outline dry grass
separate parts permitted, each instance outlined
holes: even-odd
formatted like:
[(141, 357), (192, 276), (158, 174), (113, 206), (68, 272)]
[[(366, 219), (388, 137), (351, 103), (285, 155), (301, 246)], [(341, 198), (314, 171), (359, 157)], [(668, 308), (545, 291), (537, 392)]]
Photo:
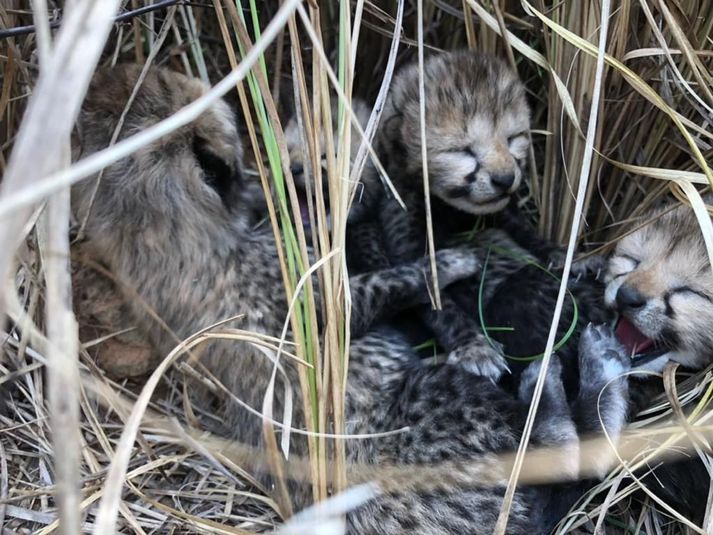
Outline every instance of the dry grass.
[[(273, 530), (290, 512), (289, 495), (267, 496), (247, 474), (251, 455), (191, 431), (198, 422), (211, 424), (211, 415), (197, 413), (186, 399), (182, 375), (200, 375), (182, 360), (166, 360), (146, 389), (139, 383), (111, 381), (77, 344), (67, 303), (67, 186), (196, 116), (210, 99), (226, 93), (248, 118), (244, 139), (253, 146), (255, 175), (278, 193), (269, 205), (271, 225), (285, 246), (280, 252), (287, 300), (292, 301), (308, 269), (303, 228), (289, 224), (299, 210), (287, 161), (280, 120), (296, 109), (308, 135), (305, 141), (317, 181), (312, 242), (322, 260), (318, 280), (330, 330), (318, 337), (314, 303), (295, 306), (289, 319), (296, 345), (287, 349), (303, 362), (301, 381), (311, 451), (300, 472), (312, 483), (317, 500), (346, 487), (347, 468), (340, 447), (327, 459), (324, 434), (343, 431), (342, 409), (349, 334), (340, 328), (349, 312), (343, 257), (346, 211), (356, 183), (337, 178), (349, 175), (349, 104), (352, 93), (381, 103), (395, 68), (432, 50), (466, 47), (503, 54), (516, 68), (528, 87), (534, 112), (529, 180), (520, 200), (544, 236), (569, 245), (570, 261), (575, 239), (589, 251), (602, 251), (618, 236), (645, 222), (642, 214), (671, 193), (695, 207), (713, 260), (713, 227), (696, 190), (713, 183), (713, 40), (713, 2), (709, 0), (626, 0), (612, 3), (607, 40), (598, 47), (604, 2), (436, 0), (385, 2), (284, 2), (243, 2), (242, 6), (216, 0), (211, 3), (168, 2), (110, 27), (111, 6), (84, 12), (92, 2), (34, 3), (35, 21), (28, 1), (10, 0), (0, 5), (0, 31), (35, 24), (37, 31), (0, 39), (0, 219), (0, 275), (12, 274), (13, 285), (3, 285), (9, 320), (3, 339), (0, 367), (0, 530), (47, 533), (58, 528), (59, 513), (63, 532), (108, 532), (116, 514), (123, 533), (176, 532), (236, 533)], [(702, 372), (676, 387), (669, 370), (666, 383), (668, 396), (654, 402), (656, 409), (632, 426), (631, 435), (645, 439), (648, 448), (620, 451), (629, 462), (620, 462), (607, 480), (588, 495), (560, 531), (650, 533), (711, 532), (711, 526), (697, 527), (645, 493), (630, 471), (648, 455), (672, 450), (674, 440), (689, 440), (710, 417), (711, 371)], [(133, 60), (166, 66), (217, 83), (213, 93), (140, 137), (118, 143), (95, 158), (67, 168), (65, 155), (71, 125), (97, 59), (102, 64)], [(343, 128), (339, 147), (331, 134), (330, 100), (339, 99)], [(372, 492), (368, 486), (351, 490), (329, 510), (340, 511)], [(320, 180), (328, 180), (333, 227), (327, 230)], [(316, 141), (324, 130), (330, 157), (323, 177)], [(309, 515), (298, 515), (284, 532), (312, 532)], [(112, 3), (124, 13), (151, 3), (129, 0)], [(275, 469), (284, 469), (276, 440), (268, 454)], [(280, 341), (259, 339), (247, 333), (225, 334), (276, 347)], [(47, 12), (63, 20), (59, 33), (49, 29)], [(358, 170), (370, 151), (366, 143), (356, 157)], [(602, 99), (593, 101), (595, 80), (601, 84)], [(704, 438), (691, 453), (710, 451)], [(390, 473), (400, 481), (408, 476), (395, 466)], [(325, 525), (326, 532), (339, 532), (340, 522)], [(434, 477), (446, 476), (447, 467), (435, 467)], [(525, 465), (519, 481), (534, 477)], [(369, 123), (365, 137), (372, 140), (375, 123)], [(661, 430), (642, 430), (651, 419)]]

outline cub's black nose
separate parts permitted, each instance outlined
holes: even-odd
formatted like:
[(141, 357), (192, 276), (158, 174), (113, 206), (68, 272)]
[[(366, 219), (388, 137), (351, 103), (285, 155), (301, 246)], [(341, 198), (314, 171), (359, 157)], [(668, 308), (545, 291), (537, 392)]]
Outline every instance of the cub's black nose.
[(495, 174), (491, 175), (491, 182), (495, 185), (501, 189), (505, 191), (509, 190), (512, 186), (515, 180), (515, 173), (504, 173), (502, 174)]
[(617, 292), (616, 297), (616, 302), (619, 308), (623, 309), (626, 308), (640, 308), (645, 305), (647, 300), (646, 297), (633, 287), (625, 285), (622, 285)]
[(304, 170), (303, 166), (300, 164), (293, 164), (290, 168), (291, 172), (293, 176), (297, 176), (303, 174)]

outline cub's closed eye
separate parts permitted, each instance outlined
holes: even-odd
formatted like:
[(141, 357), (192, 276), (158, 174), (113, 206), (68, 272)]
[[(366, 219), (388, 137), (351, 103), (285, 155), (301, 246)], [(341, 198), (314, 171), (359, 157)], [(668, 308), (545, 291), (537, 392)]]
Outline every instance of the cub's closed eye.
[(527, 131), (523, 131), (516, 134), (512, 135), (507, 138), (508, 144), (509, 144), (520, 138), (526, 138), (527, 134)]
[(470, 146), (466, 146), (468, 147), (457, 148), (450, 151), (453, 154), (465, 155), (470, 156), (474, 158), (476, 158), (476, 154)]
[(702, 298), (710, 302), (713, 302), (713, 298), (707, 294), (703, 292), (694, 289), (688, 286), (680, 286), (673, 288), (670, 292), (670, 294), (687, 295), (697, 296)]
[(622, 259), (629, 262), (634, 265), (632, 269), (634, 269), (639, 266), (639, 265), (641, 261), (629, 255), (623, 254), (619, 254), (614, 257), (615, 259), (617, 258)]
[(639, 260), (628, 255), (618, 254), (610, 258), (609, 265), (609, 272), (611, 277), (615, 279), (626, 275), (632, 272), (639, 266), (640, 262)]

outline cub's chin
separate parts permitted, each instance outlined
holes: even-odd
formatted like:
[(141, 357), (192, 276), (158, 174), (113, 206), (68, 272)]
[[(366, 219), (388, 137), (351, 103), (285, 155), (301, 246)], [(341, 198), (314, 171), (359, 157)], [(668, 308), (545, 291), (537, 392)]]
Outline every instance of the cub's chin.
[(478, 202), (474, 200), (466, 198), (440, 198), (446, 203), (462, 211), (475, 215), (481, 215), (490, 214), (501, 211), (505, 209), (510, 199), (511, 198), (507, 195), (486, 201)]

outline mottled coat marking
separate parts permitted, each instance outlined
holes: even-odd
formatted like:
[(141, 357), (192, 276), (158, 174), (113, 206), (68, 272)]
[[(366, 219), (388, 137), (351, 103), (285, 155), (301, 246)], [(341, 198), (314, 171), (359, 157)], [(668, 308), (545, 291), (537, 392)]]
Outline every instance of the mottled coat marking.
[[(140, 299), (129, 298), (131, 316), (161, 354), (167, 354), (178, 341), (221, 320), (243, 314), (241, 327), (279, 337), (287, 311), (274, 239), (270, 230), (254, 230), (246, 223), (245, 202), (241, 197), (242, 153), (234, 115), (224, 102), (219, 101), (197, 120), (107, 168), (92, 199), (97, 182), (91, 179), (75, 185), (71, 195), (79, 221), (87, 217), (87, 251), (110, 269), (125, 286), (134, 289)], [(352, 333), (357, 339), (380, 314), (427, 301), (428, 262), (422, 259), (384, 272), (367, 273), (350, 279), (354, 299)], [(96, 74), (78, 123), (77, 156), (84, 156), (107, 146), (112, 132), (139, 74), (138, 66), (122, 66)], [(249, 344), (221, 341), (211, 343), (204, 352), (204, 362), (229, 390), (252, 407), (259, 409), (272, 371), (272, 362)], [(166, 70), (150, 70), (130, 110), (122, 132), (123, 138), (164, 118), (207, 91), (203, 83)], [(439, 252), (438, 266), (445, 274), (443, 285), (476, 273), (480, 266), (476, 254), (463, 250)], [(223, 408), (228, 428), (249, 445), (260, 443), (260, 420), (228, 400)], [(299, 392), (295, 369), (285, 361), (288, 379)], [(281, 413), (284, 402), (278, 394), (274, 411)], [(154, 311), (169, 329), (153, 319), (146, 307)], [(293, 449), (304, 451), (305, 444), (297, 437)], [(351, 357), (358, 361), (359, 346), (356, 342)], [(378, 384), (379, 376), (364, 381)], [(300, 425), (299, 411), (294, 420)]]

